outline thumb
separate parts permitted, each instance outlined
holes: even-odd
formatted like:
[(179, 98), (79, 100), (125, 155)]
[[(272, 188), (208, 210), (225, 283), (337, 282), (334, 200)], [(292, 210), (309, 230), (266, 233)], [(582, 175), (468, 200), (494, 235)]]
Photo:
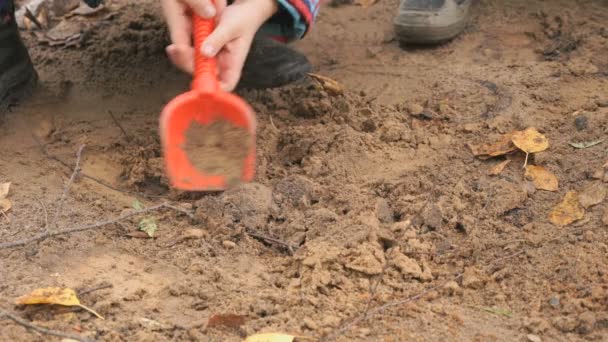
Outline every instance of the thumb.
[(201, 52), (204, 56), (209, 57), (215, 57), (219, 51), (231, 41), (238, 37), (239, 31), (239, 25), (233, 25), (229, 22), (221, 22), (221, 20), (219, 24), (215, 29), (207, 38), (203, 43), (201, 48)]

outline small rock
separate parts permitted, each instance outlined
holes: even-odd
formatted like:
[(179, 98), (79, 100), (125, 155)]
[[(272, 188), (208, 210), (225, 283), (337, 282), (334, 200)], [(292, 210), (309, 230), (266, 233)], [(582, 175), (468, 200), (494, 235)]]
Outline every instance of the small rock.
[(528, 334), (527, 337), (528, 341), (533, 342), (542, 342), (542, 339), (537, 335), (532, 334)]
[(599, 169), (593, 173), (591, 177), (594, 179), (602, 180), (604, 177), (604, 173), (606, 172), (602, 169)]
[(377, 130), (377, 126), (376, 122), (373, 119), (369, 118), (371, 119), (366, 119), (366, 120), (362, 122), (361, 127), (362, 131), (369, 133), (375, 132)]
[(555, 296), (549, 299), (549, 303), (553, 308), (558, 309), (559, 309), (560, 305), (560, 301), (559, 297)]
[(427, 226), (432, 229), (438, 229), (441, 227), (443, 220), (443, 216), (441, 211), (438, 206), (434, 204), (431, 204), (426, 206), (423, 210), (422, 214), (423, 223)]
[(600, 99), (602, 100), (597, 100), (596, 103), (598, 107), (602, 107), (603, 108), (608, 107), (608, 99)]
[(548, 322), (544, 319), (539, 317), (526, 317), (524, 320), (524, 326), (528, 332), (535, 334), (542, 334), (549, 330), (550, 326)]
[(484, 278), (480, 271), (473, 267), (467, 267), (464, 272), (462, 280), (463, 287), (473, 289), (479, 289), (483, 287), (485, 282)]
[(577, 320), (575, 318), (567, 316), (559, 316), (554, 318), (552, 322), (554, 327), (564, 333), (572, 332), (577, 328), (578, 324)]
[(597, 321), (594, 313), (590, 311), (586, 311), (586, 312), (581, 313), (578, 318), (578, 332), (582, 334), (588, 334), (592, 332), (595, 328), (596, 322)]
[(593, 183), (586, 187), (579, 195), (579, 201), (582, 206), (587, 209), (604, 201), (606, 197), (607, 193), (606, 187), (602, 183), (596, 182), (598, 183)]
[(463, 125), (463, 131), (467, 133), (472, 133), (480, 131), (482, 127), (482, 124), (480, 123), (468, 123)]
[(311, 330), (317, 330), (318, 328), (318, 324), (311, 319), (312, 318), (306, 317), (303, 319), (303, 326), (308, 329)]
[(419, 115), (424, 111), (424, 109), (421, 105), (415, 104), (409, 104), (407, 107), (408, 112), (412, 115), (418, 116)]
[(428, 253), (430, 252), (432, 248), (430, 244), (425, 242), (422, 242), (418, 239), (412, 238), (407, 241), (408, 250), (410, 250), (419, 253)]
[(578, 116), (577, 116), (575, 120), (575, 126), (577, 130), (581, 131), (587, 128), (588, 126), (588, 119), (586, 116), (582, 115)]
[(602, 219), (602, 221), (607, 227), (608, 225), (608, 207), (607, 207), (604, 212)]
[(226, 240), (222, 242), (222, 244), (225, 248), (230, 249), (232, 249), (236, 247), (236, 243), (233, 242), (228, 240)]
[(383, 223), (390, 223), (394, 222), (394, 216), (392, 211), (389, 206), (388, 202), (383, 198), (378, 198), (376, 202), (376, 208), (375, 206), (376, 215), (379, 221)]

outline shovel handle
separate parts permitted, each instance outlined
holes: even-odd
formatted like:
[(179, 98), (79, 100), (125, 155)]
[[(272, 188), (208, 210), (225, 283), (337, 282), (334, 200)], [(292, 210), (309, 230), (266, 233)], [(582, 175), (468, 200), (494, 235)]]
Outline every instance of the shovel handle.
[(204, 19), (197, 15), (193, 15), (193, 29), (195, 57), (194, 73), (193, 78), (192, 89), (195, 90), (206, 93), (213, 93), (219, 91), (219, 83), (217, 77), (217, 69), (216, 60), (214, 57), (210, 58), (203, 55), (201, 49), (203, 43), (215, 28), (215, 19)]

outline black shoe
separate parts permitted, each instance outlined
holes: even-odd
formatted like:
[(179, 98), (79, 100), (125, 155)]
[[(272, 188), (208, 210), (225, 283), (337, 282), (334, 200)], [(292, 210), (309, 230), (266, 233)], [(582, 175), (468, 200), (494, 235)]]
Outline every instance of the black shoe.
[(18, 30), (14, 17), (14, 4), (13, 0), (0, 2), (0, 113), (6, 111), (10, 106), (14, 105), (31, 93), (37, 81), (38, 77), (26, 48), (21, 39)]
[(472, 0), (401, 0), (397, 16), (395, 17), (394, 24), (397, 38), (401, 43), (406, 44), (410, 43), (417, 44), (429, 44), (440, 43), (451, 39), (457, 36), (464, 30), (469, 13)]
[(241, 79), (238, 88), (251, 89), (262, 89), (280, 87), (303, 79), (312, 71), (312, 67), (307, 58), (300, 53), (284, 44), (267, 37), (260, 35), (256, 35), (244, 66)]

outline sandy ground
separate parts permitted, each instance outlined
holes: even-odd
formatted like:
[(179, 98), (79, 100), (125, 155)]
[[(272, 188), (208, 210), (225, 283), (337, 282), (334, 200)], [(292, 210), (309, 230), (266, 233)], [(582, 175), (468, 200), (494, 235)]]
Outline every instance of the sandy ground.
[[(0, 221), (0, 244), (35, 236), (48, 229), (55, 231), (112, 219), (133, 212), (133, 206), (150, 207), (167, 201), (180, 210), (160, 209), (96, 229), (59, 236), (0, 251), (0, 305), (37, 325), (102, 341), (238, 341), (259, 331), (280, 331), (330, 341), (608, 341), (608, 203), (606, 199), (608, 151), (608, 3), (604, 1), (477, 1), (465, 34), (437, 48), (400, 48), (393, 37), (391, 21), (398, 1), (386, 0), (366, 9), (353, 5), (325, 8), (311, 34), (296, 47), (308, 55), (317, 73), (334, 78), (346, 88), (342, 95), (329, 91), (313, 80), (281, 89), (243, 92), (258, 114), (258, 169), (256, 181), (220, 194), (186, 194), (169, 189), (163, 174), (158, 135), (158, 114), (165, 103), (188, 87), (188, 78), (172, 68), (163, 52), (167, 36), (155, 1), (142, 1), (137, 7), (118, 0), (97, 16), (73, 18), (85, 33), (77, 47), (47, 46), (31, 33), (24, 33), (42, 80), (36, 95), (0, 119), (0, 183), (12, 182), (8, 198), (14, 206)], [(549, 150), (531, 155), (529, 163), (544, 167), (556, 175), (560, 184), (557, 192), (537, 190), (524, 177), (522, 152), (481, 161), (465, 146), (493, 142), (503, 134), (534, 126), (550, 140)], [(14, 299), (38, 287), (67, 286), (81, 292), (81, 301), (106, 317), (99, 320), (85, 311), (62, 307), (14, 305)], [(551, 224), (548, 215), (570, 190), (588, 197), (584, 217), (566, 227)], [(46, 341), (51, 339), (3, 319), (0, 323), (0, 341)], [(84, 144), (81, 168), (62, 207), (60, 199), (73, 170), (78, 148)], [(155, 239), (145, 238), (139, 230), (143, 220), (157, 224)], [(499, 176), (489, 176), (490, 169), (504, 160), (512, 160)], [(586, 149), (574, 149), (569, 142), (605, 141)]]

